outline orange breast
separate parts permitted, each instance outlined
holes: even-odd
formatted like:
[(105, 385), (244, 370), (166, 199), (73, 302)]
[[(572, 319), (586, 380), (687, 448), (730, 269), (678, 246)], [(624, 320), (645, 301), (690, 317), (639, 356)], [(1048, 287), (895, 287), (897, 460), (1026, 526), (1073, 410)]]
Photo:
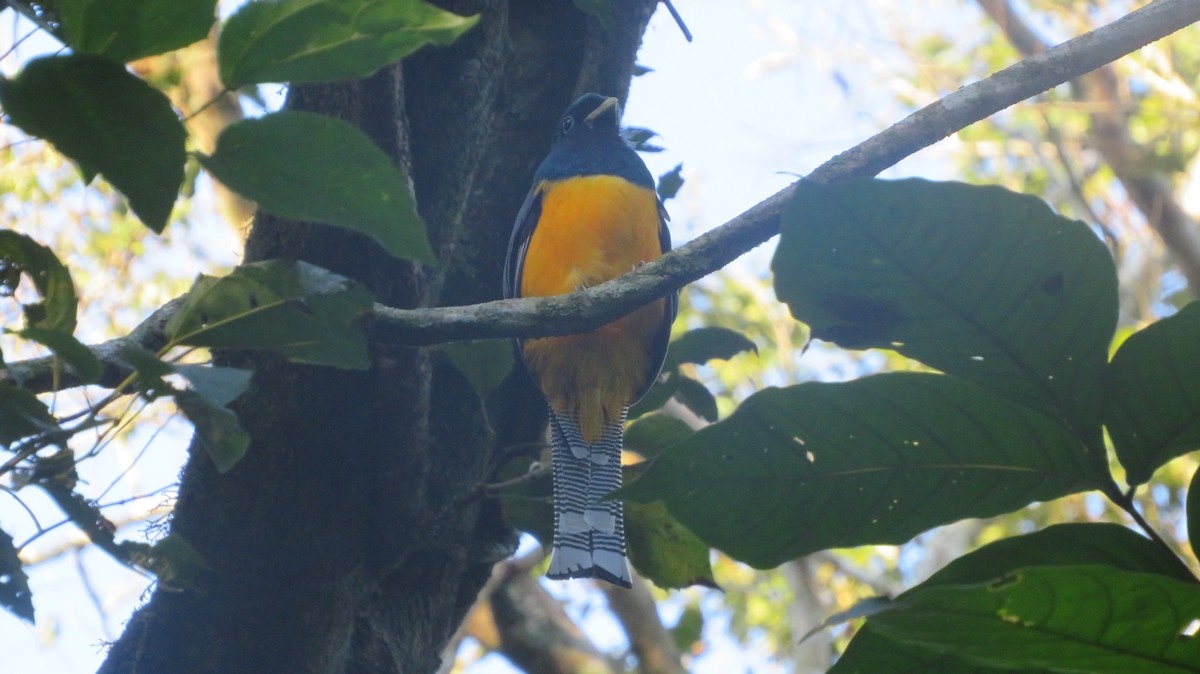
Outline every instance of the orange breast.
[[(657, 202), (654, 192), (614, 176), (586, 176), (542, 184), (542, 212), (525, 254), (521, 296), (543, 296), (564, 294), (607, 281), (661, 256)], [(657, 331), (663, 321), (664, 302), (660, 299), (612, 323), (584, 335), (526, 340), (524, 348), (526, 363), (556, 412), (575, 417), (587, 442), (598, 440), (604, 422), (616, 419), (645, 383)]]

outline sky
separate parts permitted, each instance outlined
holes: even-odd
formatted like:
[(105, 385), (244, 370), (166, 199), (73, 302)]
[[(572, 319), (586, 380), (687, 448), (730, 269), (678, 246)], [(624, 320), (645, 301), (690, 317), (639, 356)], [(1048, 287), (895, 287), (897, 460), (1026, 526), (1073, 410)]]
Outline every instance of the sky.
[[(623, 123), (654, 129), (664, 152), (645, 156), (656, 176), (682, 163), (686, 183), (677, 198), (668, 203), (677, 244), (726, 221), (907, 112), (894, 104), (892, 93), (904, 87), (904, 72), (888, 65), (899, 53), (891, 35), (892, 24), (910, 3), (879, 0), (675, 0), (695, 39), (689, 44), (664, 9), (655, 14), (638, 59), (653, 71), (634, 80)], [(33, 627), (0, 612), (0, 651), (3, 671), (66, 674), (94, 671), (103, 658), (102, 642), (116, 638), (151, 580), (116, 563), (97, 550), (85, 548), (33, 567), (31, 583), (38, 620)], [(150, 427), (92, 462), (84, 473), (110, 476), (137, 464), (105, 498), (106, 503), (172, 483), (183, 460), (189, 427), (171, 418), (159, 433)], [(700, 674), (735, 671), (771, 671), (764, 655), (740, 651), (729, 639), (721, 639), (722, 618), (709, 622), (710, 650), (694, 664)], [(163, 243), (186, 277), (200, 270), (197, 261), (235, 263), (229, 244), (192, 232)], [(921, 2), (929, 26), (944, 27), (966, 40), (979, 28), (979, 16), (948, 0)], [(904, 162), (884, 175), (944, 178), (951, 175), (944, 148), (935, 146)], [(20, 542), (35, 532), (28, 515), (9, 495), (0, 493), (0, 524)], [(616, 624), (601, 611), (576, 612), (600, 646), (620, 646), (624, 641)], [(554, 583), (551, 590), (577, 608), (595, 607), (602, 600), (582, 582)], [(32, 39), (0, 64), (3, 75), (13, 75), (21, 61), (52, 47)], [(0, 13), (0, 54), (29, 29), (27, 23), (13, 24), (13, 11)], [(43, 497), (27, 489), (20, 494), (46, 525), (62, 519)], [(770, 243), (735, 263), (745, 273), (760, 274), (769, 259)], [(37, 540), (31, 550), (50, 550), (71, 540), (68, 526)], [(502, 659), (493, 656), (471, 671), (498, 672), (513, 671)], [(130, 504), (128, 514), (162, 501), (153, 497)], [(672, 622), (680, 604), (667, 602), (663, 617)], [(139, 527), (131, 527), (121, 535), (139, 539)]]

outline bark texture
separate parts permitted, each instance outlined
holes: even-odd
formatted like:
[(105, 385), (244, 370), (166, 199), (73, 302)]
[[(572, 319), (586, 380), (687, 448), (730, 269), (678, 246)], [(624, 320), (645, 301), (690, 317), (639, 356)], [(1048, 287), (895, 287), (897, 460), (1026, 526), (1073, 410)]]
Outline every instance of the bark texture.
[[(468, 497), (495, 467), (497, 449), (534, 439), (541, 432), (543, 402), (517, 375), (483, 407), (464, 379), (433, 349), (375, 345), (371, 370), (354, 372), (294, 365), (264, 354), (218, 354), (223, 363), (256, 369), (252, 387), (237, 403), (239, 418), (253, 440), (246, 458), (227, 474), (218, 475), (202, 448), (194, 444), (183, 473), (173, 528), (196, 548), (210, 568), (191, 588), (158, 588), (112, 648), (102, 671), (121, 674), (275, 672), (294, 674), (436, 672), (443, 649), (498, 561), (510, 554), (517, 539), (492, 502)], [(440, 4), (461, 14), (482, 13), (478, 26), (449, 48), (426, 49), (364, 80), (292, 88), (287, 107), (341, 117), (363, 128), (409, 175), (440, 264), (419, 267), (391, 258), (366, 238), (331, 228), (259, 214), (246, 243), (246, 260), (303, 259), (366, 283), (384, 304), (407, 309), (496, 300), (503, 256), (512, 222), (559, 114), (578, 93), (595, 90), (625, 98), (640, 37), (656, 3), (652, 0), (614, 3), (616, 18), (608, 30), (564, 0), (465, 0)]]

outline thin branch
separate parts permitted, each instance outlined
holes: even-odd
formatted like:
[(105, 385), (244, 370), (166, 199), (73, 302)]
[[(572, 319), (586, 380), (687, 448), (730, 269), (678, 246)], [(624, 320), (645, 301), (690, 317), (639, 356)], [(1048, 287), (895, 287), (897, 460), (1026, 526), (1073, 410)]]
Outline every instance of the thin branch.
[[(718, 269), (777, 234), (781, 218), (794, 190), (791, 185), (721, 226), (702, 235), (678, 249), (619, 278), (571, 295), (498, 301), (465, 306), (400, 309), (377, 304), (365, 323), (371, 338), (380, 342), (405, 345), (426, 345), (466, 340), (575, 334), (597, 328)], [(1080, 76), (1200, 20), (1200, 3), (1195, 0), (1156, 0), (1114, 22), (1032, 56), (985, 79), (966, 86), (925, 107), (878, 134), (821, 165), (807, 179), (827, 183), (873, 176), (924, 148), (980, 120), (1046, 90)], [(163, 306), (129, 335), (91, 348), (106, 366), (98, 386), (114, 387), (132, 371), (117, 355), (122, 345), (135, 344), (154, 352), (164, 345), (163, 326), (181, 302), (181, 297)], [(0, 372), (0, 380), (15, 380), (31, 392), (51, 391), (52, 359), (44, 358), (10, 364), (10, 372)], [(75, 373), (65, 372), (60, 385), (65, 388), (86, 384)]]

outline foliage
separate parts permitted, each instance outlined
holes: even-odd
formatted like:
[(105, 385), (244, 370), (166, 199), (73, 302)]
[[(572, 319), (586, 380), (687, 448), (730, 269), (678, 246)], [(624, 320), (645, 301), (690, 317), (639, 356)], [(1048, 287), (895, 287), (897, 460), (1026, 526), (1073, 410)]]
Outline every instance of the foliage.
[[(801, 182), (784, 221), (773, 267), (779, 304), (761, 311), (782, 315), (782, 304), (821, 341), (850, 350), (881, 349), (911, 359), (931, 371), (884, 373), (848, 382), (759, 387), (729, 414), (733, 400), (710, 391), (701, 367), (759, 349), (761, 340), (715, 323), (684, 331), (671, 343), (662, 377), (630, 414), (625, 488), (630, 556), (640, 573), (660, 587), (714, 586), (729, 558), (764, 569), (834, 548), (903, 543), (941, 524), (1009, 513), (1072, 494), (1097, 492), (1131, 516), (1151, 539), (1111, 523), (1059, 523), (1020, 537), (996, 533), (993, 540), (893, 599), (875, 599), (838, 618), (865, 620), (833, 671), (969, 671), (1197, 671), (1197, 641), (1180, 633), (1200, 615), (1200, 591), (1186, 561), (1159, 536), (1133, 497), (1167, 462), (1200, 448), (1200, 308), (1192, 304), (1125, 339), (1109, 361), (1118, 319), (1117, 269), (1096, 232), (1029, 195), (956, 183), (862, 181), (833, 187)], [(182, 587), (204, 573), (205, 562), (175, 534), (152, 546), (114, 542), (95, 506), (75, 491), (74, 457), (57, 452), (72, 436), (111, 422), (103, 411), (123, 395), (174, 400), (219, 473), (234, 471), (251, 444), (238, 418), (237, 398), (253, 384), (252, 371), (192, 364), (183, 359), (196, 348), (267, 350), (295, 363), (355, 370), (373, 366), (359, 322), (374, 307), (370, 292), (353, 281), (307, 263), (272, 261), (197, 279), (165, 327), (166, 344), (122, 351), (123, 371), (103, 401), (68, 414), (28, 391), (6, 365), (0, 385), (0, 440), (14, 457), (0, 471), (45, 489), (68, 517), (111, 555)], [(184, 182), (186, 131), (166, 96), (123, 64), (187, 45), (209, 33), (214, 3), (119, 0), (58, 2), (61, 35), (72, 53), (39, 59), (0, 85), (0, 101), (11, 124), (54, 145), (89, 181), (98, 175), (122, 193), (139, 219), (156, 234), (167, 226)], [(199, 164), (233, 189), (285, 218), (330, 224), (371, 238), (393, 256), (427, 264), (434, 258), (411, 193), (412, 180), (370, 138), (341, 119), (285, 111), (231, 126)], [(247, 4), (226, 21), (217, 54), (227, 89), (274, 81), (308, 82), (365, 76), (427, 44), (448, 44), (470, 30), (478, 18), (455, 16), (418, 0), (262, 0)], [(75, 337), (78, 304), (71, 274), (51, 249), (14, 232), (0, 232), (0, 292), (19, 297), (24, 324), (9, 333), (50, 349), (52, 374), (94, 383), (105, 375), (105, 365)], [(526, 453), (518, 452), (480, 492), (502, 499), (510, 523), (545, 540), (550, 522), (548, 478)], [(438, 346), (485, 404), (513, 369), (508, 344), (487, 342)], [(1147, 104), (1133, 126), (1163, 165), (1180, 166), (1197, 151), (1194, 137), (1167, 137), (1161, 118), (1184, 113)], [(34, 619), (29, 587), (10, 535), (0, 531), (0, 605), (26, 621)], [(704, 616), (690, 604), (675, 631), (682, 645), (695, 645)], [(1200, 496), (1200, 470), (1187, 490), (1187, 525), (1196, 554)], [(791, 324), (761, 347), (765, 357), (792, 358)], [(1051, 182), (1045, 171), (1027, 171), (1015, 187), (1039, 192)], [(659, 195), (671, 199), (683, 181), (679, 165), (660, 179)], [(605, 26), (611, 22), (611, 3), (576, 0)], [(1077, 112), (1053, 109), (1042, 119), (1067, 127), (1081, 122)], [(766, 599), (746, 593), (729, 601), (749, 614)], [(695, 415), (692, 425), (663, 409), (672, 400)], [(979, 143), (998, 129), (983, 124), (962, 136)], [(761, 301), (750, 294), (726, 311), (735, 315)], [(948, 44), (922, 44), (934, 60), (946, 57)], [(1009, 121), (1036, 126), (1037, 115), (1018, 110)], [(1046, 507), (1042, 523), (1071, 520)], [(997, 46), (986, 54), (996, 64), (1009, 55)]]

